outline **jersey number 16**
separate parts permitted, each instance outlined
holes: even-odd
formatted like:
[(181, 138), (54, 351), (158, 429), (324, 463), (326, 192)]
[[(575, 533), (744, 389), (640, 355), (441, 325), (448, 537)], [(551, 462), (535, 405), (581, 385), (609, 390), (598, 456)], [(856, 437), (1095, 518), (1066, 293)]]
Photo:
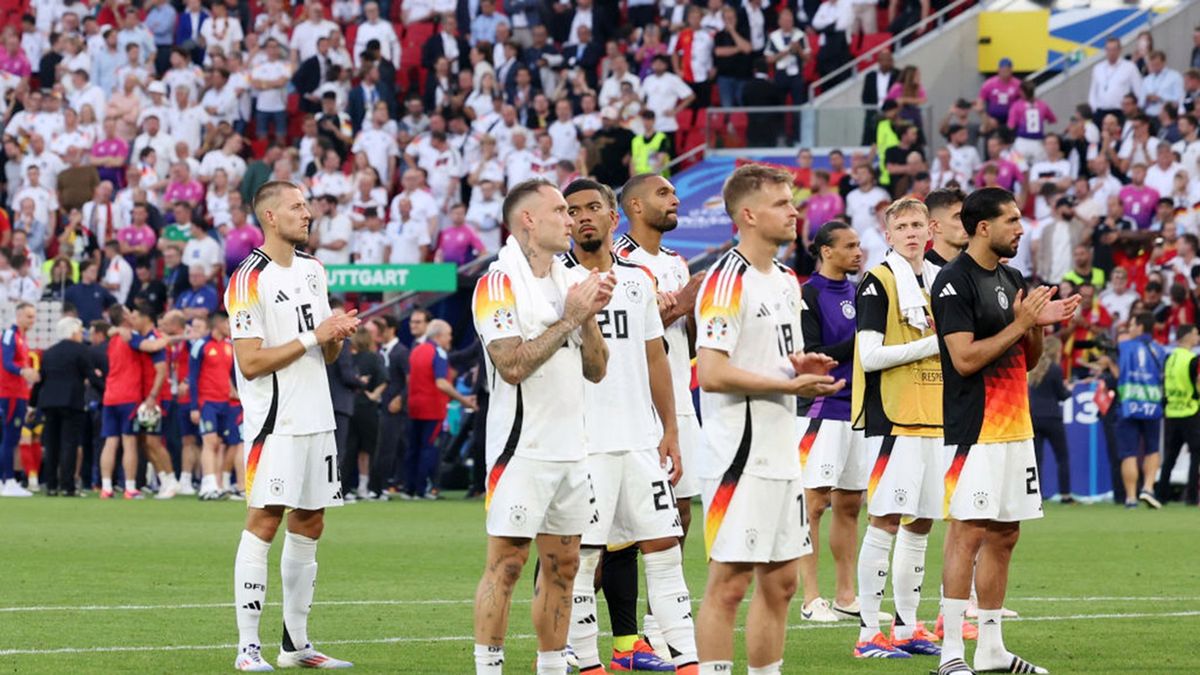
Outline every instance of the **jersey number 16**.
[(312, 305), (307, 303), (296, 307), (297, 320), (298, 324), (298, 332), (314, 331), (314, 318), (312, 312)]

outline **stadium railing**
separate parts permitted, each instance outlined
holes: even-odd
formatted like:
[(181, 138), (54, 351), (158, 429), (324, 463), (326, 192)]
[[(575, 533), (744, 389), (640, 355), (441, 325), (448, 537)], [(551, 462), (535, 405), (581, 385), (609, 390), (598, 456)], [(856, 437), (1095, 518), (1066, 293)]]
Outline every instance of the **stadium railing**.
[[(864, 128), (873, 121), (879, 110), (874, 106), (813, 107), (805, 106), (713, 107), (706, 110), (702, 133), (707, 151), (717, 155), (744, 155), (749, 149), (764, 155), (794, 155), (801, 147), (818, 150), (824, 148), (850, 149), (864, 146)], [(927, 138), (933, 135), (934, 123), (933, 106), (927, 105), (920, 108), (920, 117), (923, 130)], [(874, 129), (867, 137), (874, 143)]]
[(815, 105), (821, 95), (831, 83), (838, 83), (841, 79), (866, 69), (873, 64), (882, 50), (890, 49), (894, 55), (899, 55), (916, 40), (912, 39), (921, 35), (923, 31), (935, 30), (960, 13), (978, 4), (982, 7), (985, 3), (974, 0), (956, 0), (942, 9), (886, 40), (873, 45), (856, 55), (854, 59), (815, 81), (809, 85), (809, 107)]

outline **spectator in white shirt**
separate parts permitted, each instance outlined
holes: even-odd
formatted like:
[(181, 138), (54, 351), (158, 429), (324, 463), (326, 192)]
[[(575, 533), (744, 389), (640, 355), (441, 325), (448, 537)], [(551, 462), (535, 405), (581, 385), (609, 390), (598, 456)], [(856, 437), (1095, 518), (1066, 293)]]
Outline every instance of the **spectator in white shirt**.
[(580, 151), (580, 132), (575, 123), (570, 101), (561, 98), (555, 105), (556, 120), (548, 126), (548, 132), (552, 140), (552, 147), (554, 156), (561, 160), (576, 162)]
[(417, 168), (410, 168), (405, 170), (401, 178), (402, 191), (395, 196), (390, 203), (388, 215), (388, 223), (389, 227), (401, 221), (400, 210), (399, 206), (401, 201), (406, 199), (412, 204), (413, 216), (420, 219), (426, 226), (431, 236), (437, 230), (438, 222), (441, 212), (431, 192), (426, 188), (424, 170)]
[(252, 88), (257, 92), (256, 125), (257, 132), (261, 137), (266, 135), (269, 127), (273, 126), (273, 131), (277, 144), (284, 145), (287, 131), (287, 98), (286, 89), (293, 70), (283, 56), (280, 42), (272, 38), (268, 40), (266, 48), (268, 60), (253, 67), (250, 73)]
[[(380, 45), (380, 53), (395, 66), (399, 67), (401, 56), (401, 46), (393, 25), (389, 22), (381, 19), (379, 5), (374, 1), (364, 4), (364, 22), (358, 27), (351, 56), (357, 65), (362, 53), (371, 40), (378, 40)], [(409, 23), (411, 19), (406, 19), (405, 24)], [(408, 11), (407, 2), (404, 13)]]
[(98, 244), (116, 237), (117, 231), (124, 228), (126, 223), (118, 208), (113, 204), (114, 186), (110, 181), (101, 181), (94, 190), (93, 199), (83, 204), (81, 210), (82, 222), (92, 234)]
[(315, 213), (311, 229), (309, 246), (314, 249), (316, 258), (326, 265), (349, 264), (351, 255), (351, 241), (353, 237), (353, 226), (349, 218), (337, 210), (337, 196), (322, 193), (314, 199)]
[(203, 221), (196, 219), (191, 222), (191, 236), (184, 247), (182, 259), (184, 265), (190, 268), (197, 265), (204, 269), (208, 277), (212, 280), (223, 264), (222, 245), (210, 235), (210, 227)]
[(363, 214), (364, 228), (354, 233), (354, 242), (352, 251), (355, 265), (374, 265), (383, 264), (387, 261), (389, 241), (386, 234), (383, 230), (383, 222), (377, 210), (373, 207), (365, 210)]
[(1138, 292), (1129, 285), (1128, 271), (1123, 267), (1113, 267), (1107, 288), (1099, 294), (1099, 302), (1107, 311), (1113, 319), (1114, 324), (1121, 324), (1130, 318), (1130, 312), (1133, 306), (1140, 298)]
[(1147, 168), (1145, 184), (1157, 191), (1159, 195), (1165, 196), (1170, 195), (1175, 191), (1174, 186), (1175, 176), (1180, 172), (1185, 170), (1184, 166), (1176, 161), (1173, 149), (1165, 142), (1160, 142), (1156, 149), (1156, 161)]
[(428, 185), (443, 214), (451, 205), (460, 199), (460, 181), (462, 160), (457, 151), (449, 146), (445, 132), (431, 132), (429, 145), (420, 151), (417, 162), (418, 167), (425, 171)]
[(1139, 101), (1146, 114), (1152, 116), (1157, 116), (1164, 106), (1177, 107), (1184, 99), (1184, 85), (1182, 75), (1177, 71), (1166, 67), (1166, 54), (1159, 50), (1152, 51), (1147, 60), (1148, 73), (1143, 80), (1143, 91)]
[[(199, 34), (202, 44), (206, 47), (205, 60), (206, 65), (211, 65), (214, 50), (226, 55), (239, 48), (244, 38), (241, 20), (237, 17), (229, 18), (228, 13), (229, 8), (223, 0), (219, 0), (211, 4), (212, 15), (201, 25)], [(297, 26), (296, 33), (301, 30)]]
[(393, 134), (385, 130), (385, 125), (389, 122), (387, 105), (381, 102), (372, 112), (372, 126), (364, 123), (351, 149), (353, 153), (365, 152), (372, 166), (379, 175), (384, 186), (390, 186), (396, 171), (396, 166), (400, 153)]
[(308, 0), (306, 7), (306, 20), (296, 25), (293, 29), (290, 41), (290, 46), (293, 58), (293, 64), (300, 64), (315, 54), (317, 50), (317, 43), (320, 38), (327, 37), (332, 33), (339, 31), (337, 24), (324, 18), (322, 3), (318, 0)]
[(848, 193), (845, 200), (846, 213), (851, 225), (862, 238), (868, 233), (877, 231), (879, 227), (876, 215), (876, 206), (881, 202), (891, 201), (886, 191), (875, 184), (874, 175), (868, 166), (858, 166), (853, 171), (853, 176), (858, 184), (857, 188)]
[(1122, 119), (1121, 109), (1122, 99), (1126, 94), (1133, 94), (1139, 101), (1142, 97), (1143, 83), (1141, 75), (1137, 67), (1131, 61), (1121, 58), (1121, 44), (1119, 38), (1111, 37), (1105, 41), (1105, 59), (1094, 67), (1087, 101), (1095, 113), (1095, 120), (1098, 124), (1106, 114), (1116, 114)]
[(628, 81), (639, 98), (641, 97), (641, 81), (636, 74), (630, 72), (627, 59), (624, 55), (617, 55), (611, 59), (612, 73), (604, 81), (600, 88), (599, 99), (601, 107), (618, 104), (621, 96), (621, 84)]
[(1132, 133), (1121, 143), (1117, 159), (1121, 172), (1128, 174), (1132, 166), (1138, 164), (1149, 165), (1156, 161), (1160, 140), (1150, 134), (1150, 120), (1143, 115), (1137, 115), (1132, 120)]
[(498, 184), (490, 180), (485, 180), (480, 182), (476, 189), (472, 191), (470, 204), (467, 211), (466, 219), (476, 230), (489, 251), (498, 251), (500, 246), (502, 217), (502, 199), (499, 194)]
[(398, 219), (388, 224), (386, 235), (388, 249), (387, 262), (391, 264), (413, 264), (423, 262), (427, 258), (432, 240), (430, 230), (414, 212), (412, 202), (406, 198), (400, 198), (398, 202)]
[(108, 262), (101, 284), (106, 289), (111, 293), (118, 303), (123, 304), (127, 301), (128, 295), (134, 279), (134, 272), (131, 266), (120, 253), (119, 243), (115, 240), (109, 240), (104, 247), (105, 256)]
[(37, 220), (44, 223), (56, 222), (51, 219), (53, 214), (58, 210), (59, 206), (57, 196), (57, 191), (48, 190), (40, 184), (40, 168), (35, 164), (31, 164), (26, 169), (26, 179), (23, 187), (17, 190), (10, 201), (10, 207), (16, 207), (25, 199), (31, 199), (35, 206), (34, 212)]
[(534, 158), (532, 153), (526, 148), (527, 136), (521, 134), (512, 136), (513, 148), (504, 159), (506, 182), (509, 188), (534, 177), (532, 166)]
[(689, 106), (695, 98), (695, 94), (687, 83), (675, 73), (669, 72), (668, 67), (670, 62), (666, 56), (660, 55), (654, 58), (652, 64), (653, 73), (644, 80), (642, 87), (646, 108), (654, 112), (658, 121), (656, 126), (674, 140), (674, 134), (678, 129), (677, 114)]
[(237, 189), (246, 170), (245, 161), (239, 156), (243, 146), (242, 137), (236, 133), (229, 136), (221, 148), (212, 150), (206, 153), (200, 165), (197, 177), (201, 182), (206, 184), (211, 181), (215, 170), (222, 168), (225, 172), (232, 188)]
[(965, 191), (969, 190), (970, 182), (967, 176), (955, 170), (952, 162), (950, 150), (946, 146), (937, 150), (935, 154), (935, 160), (930, 170), (931, 182), (931, 188), (935, 190), (948, 187), (953, 184), (958, 186)]

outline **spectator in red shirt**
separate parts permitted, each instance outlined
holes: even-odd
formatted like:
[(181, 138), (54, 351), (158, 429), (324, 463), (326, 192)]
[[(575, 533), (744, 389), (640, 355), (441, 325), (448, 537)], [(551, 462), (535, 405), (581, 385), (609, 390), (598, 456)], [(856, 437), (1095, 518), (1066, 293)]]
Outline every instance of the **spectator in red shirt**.
[(449, 400), (456, 400), (468, 410), (475, 410), (475, 397), (461, 395), (453, 386), (447, 354), (452, 342), (452, 328), (447, 322), (436, 319), (428, 323), (423, 342), (412, 349), (409, 361), (409, 451), (406, 457), (407, 469), (406, 499), (437, 499), (437, 495), (428, 490), (429, 484), (433, 480), (439, 457), (436, 442), (446, 415)]

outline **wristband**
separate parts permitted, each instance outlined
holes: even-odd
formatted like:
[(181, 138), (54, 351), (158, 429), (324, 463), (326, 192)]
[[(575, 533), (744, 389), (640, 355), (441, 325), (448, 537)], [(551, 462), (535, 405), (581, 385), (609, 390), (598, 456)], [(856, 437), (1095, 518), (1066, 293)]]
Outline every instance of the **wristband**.
[(314, 333), (308, 332), (301, 335), (298, 339), (306, 351), (318, 345), (318, 341)]

